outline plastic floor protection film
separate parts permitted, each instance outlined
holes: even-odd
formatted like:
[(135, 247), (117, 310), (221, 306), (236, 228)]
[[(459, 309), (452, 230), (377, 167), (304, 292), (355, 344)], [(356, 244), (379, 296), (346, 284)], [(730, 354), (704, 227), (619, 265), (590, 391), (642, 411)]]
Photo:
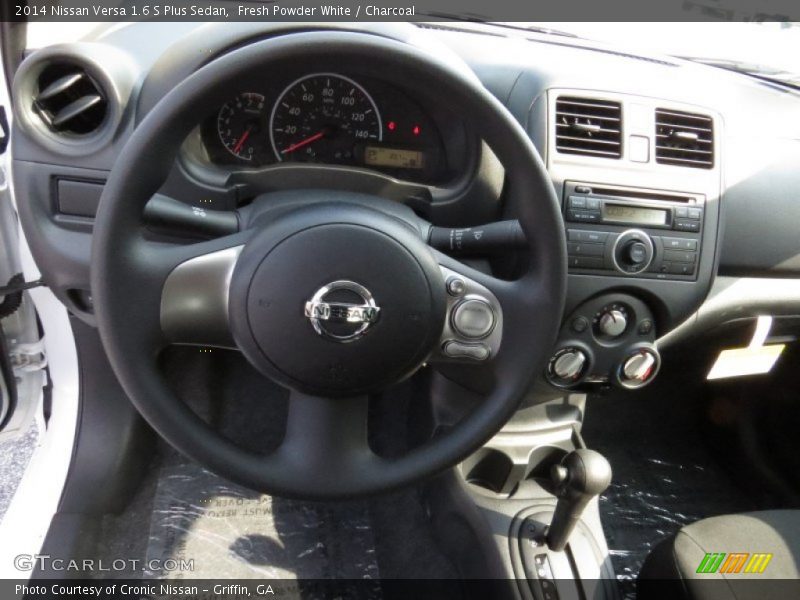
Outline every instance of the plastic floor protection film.
[[(174, 463), (162, 465), (154, 499), (146, 557), (148, 565), (177, 566), (177, 569), (144, 572), (147, 578), (194, 579), (247, 578), (286, 579), (375, 579), (379, 577), (373, 533), (366, 504), (354, 503), (335, 505), (289, 500), (258, 493), (236, 485), (194, 464)], [(375, 598), (381, 598), (380, 586), (376, 583)], [(175, 563), (164, 563), (171, 558)]]

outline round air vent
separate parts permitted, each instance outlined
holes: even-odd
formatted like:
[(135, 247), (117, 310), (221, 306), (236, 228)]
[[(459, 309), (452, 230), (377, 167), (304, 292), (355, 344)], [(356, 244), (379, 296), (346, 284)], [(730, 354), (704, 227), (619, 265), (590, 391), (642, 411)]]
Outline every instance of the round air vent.
[(134, 85), (141, 72), (138, 66), (127, 53), (106, 44), (90, 42), (77, 42), (66, 44), (54, 44), (31, 53), (21, 64), (15, 75), (12, 89), (15, 118), (14, 126), (21, 133), (15, 138), (18, 152), (26, 146), (23, 140), (28, 140), (53, 153), (72, 157), (96, 154), (110, 147), (117, 138)]
[(69, 136), (83, 136), (96, 132), (104, 123), (108, 114), (108, 99), (102, 87), (79, 65), (67, 62), (55, 62), (43, 68), (37, 79), (37, 88), (34, 92), (33, 107), (48, 129), (57, 134)]

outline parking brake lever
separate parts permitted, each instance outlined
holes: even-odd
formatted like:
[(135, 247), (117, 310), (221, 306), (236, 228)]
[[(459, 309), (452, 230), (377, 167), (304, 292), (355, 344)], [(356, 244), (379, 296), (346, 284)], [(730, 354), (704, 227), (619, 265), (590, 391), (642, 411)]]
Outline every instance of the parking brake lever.
[(554, 515), (546, 536), (547, 545), (553, 551), (559, 552), (564, 549), (587, 504), (606, 489), (610, 483), (612, 474), (610, 465), (606, 458), (598, 452), (587, 449), (577, 449), (566, 455), (558, 465), (554, 465), (551, 471), (551, 478), (555, 486), (555, 494), (558, 499)]

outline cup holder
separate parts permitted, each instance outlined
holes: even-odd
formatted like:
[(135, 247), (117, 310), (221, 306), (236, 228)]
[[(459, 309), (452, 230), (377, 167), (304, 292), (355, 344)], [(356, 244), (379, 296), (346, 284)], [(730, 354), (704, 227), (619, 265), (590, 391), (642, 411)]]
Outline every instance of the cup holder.
[(508, 492), (509, 477), (513, 469), (513, 461), (508, 455), (496, 449), (484, 447), (464, 461), (461, 465), (461, 469), (466, 481), (472, 484), (498, 494)]
[(470, 484), (497, 495), (513, 495), (521, 482), (525, 480), (535, 480), (542, 487), (550, 493), (550, 471), (553, 466), (559, 463), (574, 446), (567, 442), (562, 446), (549, 444), (538, 446), (530, 450), (530, 446), (521, 445), (501, 449), (485, 446), (461, 463), (460, 468), (463, 477)]
[(550, 478), (550, 471), (553, 466), (560, 463), (567, 453), (565, 449), (556, 446), (544, 445), (536, 448), (531, 452), (528, 462), (526, 478), (542, 480), (549, 482)]

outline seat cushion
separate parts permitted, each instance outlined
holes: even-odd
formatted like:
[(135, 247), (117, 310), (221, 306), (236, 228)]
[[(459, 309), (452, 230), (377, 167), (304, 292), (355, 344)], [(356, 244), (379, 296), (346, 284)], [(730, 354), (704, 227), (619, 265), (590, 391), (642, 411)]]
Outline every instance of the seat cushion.
[(698, 600), (781, 600), (800, 597), (800, 510), (776, 510), (712, 517), (684, 527), (675, 535), (659, 544), (648, 557), (641, 570), (638, 585), (638, 599), (643, 600), (679, 599)]

